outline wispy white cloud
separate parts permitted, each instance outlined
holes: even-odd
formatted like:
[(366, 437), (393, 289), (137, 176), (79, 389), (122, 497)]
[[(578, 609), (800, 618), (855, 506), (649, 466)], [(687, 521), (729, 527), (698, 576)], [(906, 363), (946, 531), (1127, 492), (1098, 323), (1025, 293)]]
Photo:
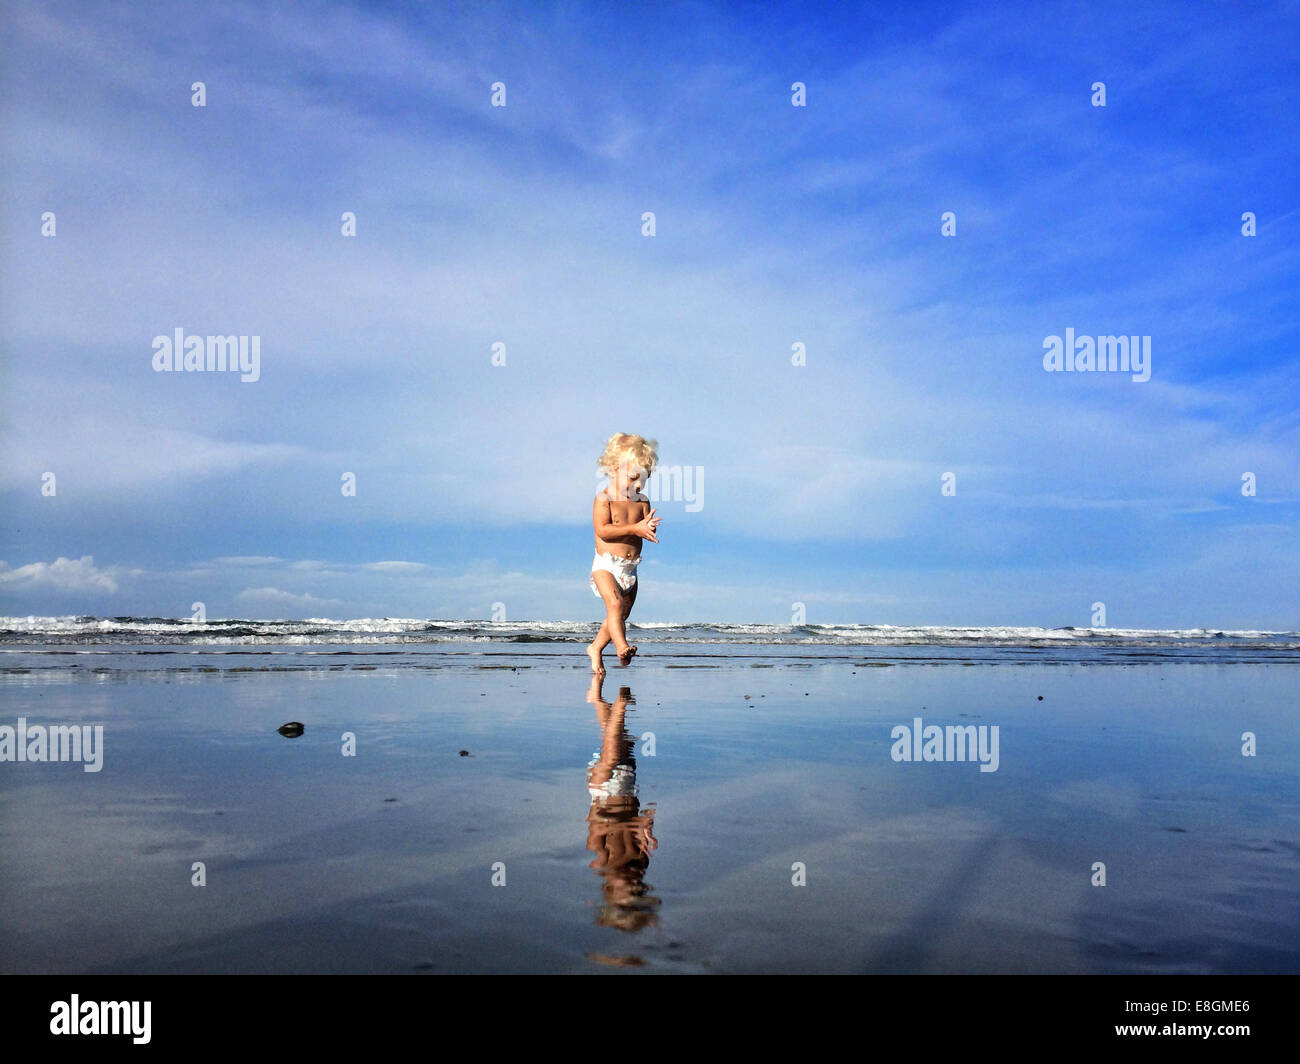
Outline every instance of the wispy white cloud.
[(62, 592), (112, 593), (118, 591), (118, 580), (121, 570), (115, 567), (100, 568), (95, 565), (92, 556), (87, 555), (75, 560), (61, 556), (53, 562), (34, 562), (12, 569), (4, 562), (0, 560), (0, 586), (16, 591), (43, 590)]
[(322, 598), (306, 593), (294, 593), (273, 587), (245, 588), (235, 596), (235, 601), (243, 606), (269, 610), (271, 617), (283, 617), (294, 611), (331, 609), (343, 605), (342, 600)]

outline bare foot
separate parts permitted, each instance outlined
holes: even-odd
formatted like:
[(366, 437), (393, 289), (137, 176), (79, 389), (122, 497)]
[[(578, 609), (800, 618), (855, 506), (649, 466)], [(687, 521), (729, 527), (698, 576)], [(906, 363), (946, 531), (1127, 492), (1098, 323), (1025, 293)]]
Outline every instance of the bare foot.
[(587, 649), (587, 653), (591, 662), (593, 671), (599, 675), (603, 675), (606, 671), (603, 665), (601, 652), (596, 650), (594, 646), (589, 645)]
[(627, 666), (637, 651), (637, 646), (629, 645), (624, 651), (619, 654), (619, 661), (621, 666)]

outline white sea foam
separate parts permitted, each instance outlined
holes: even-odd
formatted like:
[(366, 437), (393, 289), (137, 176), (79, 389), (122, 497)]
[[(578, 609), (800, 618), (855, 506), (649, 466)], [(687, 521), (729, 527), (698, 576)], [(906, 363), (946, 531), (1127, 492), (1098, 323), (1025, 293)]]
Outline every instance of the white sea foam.
[[(434, 644), (457, 642), (523, 642), (588, 640), (595, 629), (595, 621), (495, 621), (476, 619), (376, 618), (341, 619), (320, 617), (292, 620), (158, 618), (148, 617), (29, 616), (0, 618), (0, 644), (9, 648), (45, 644), (197, 645)], [(630, 628), (655, 634), (654, 639), (665, 642), (781, 645), (1039, 647), (1098, 646), (1144, 648), (1245, 647), (1300, 650), (1300, 633), (1260, 630), (1075, 628), (1071, 627), (914, 625), (717, 623), (633, 621)]]

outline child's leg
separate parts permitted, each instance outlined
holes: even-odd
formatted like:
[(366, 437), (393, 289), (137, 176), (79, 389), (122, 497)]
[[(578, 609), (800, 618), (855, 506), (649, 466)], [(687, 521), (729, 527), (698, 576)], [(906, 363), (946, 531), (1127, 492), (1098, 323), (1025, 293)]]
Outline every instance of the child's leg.
[[(593, 571), (592, 578), (606, 607), (606, 616), (592, 643), (586, 648), (594, 672), (598, 675), (603, 675), (605, 671), (602, 659), (603, 648), (613, 639), (610, 621), (611, 616), (621, 616), (621, 596), (611, 574), (604, 571)], [(620, 626), (619, 635), (623, 635)]]
[(607, 623), (603, 620), (594, 641), (585, 649), (592, 663), (593, 672), (602, 677), (605, 672), (602, 659), (603, 648), (610, 642)]
[(639, 586), (639, 582), (632, 586), (630, 590), (623, 595), (622, 606), (622, 619), (625, 627), (626, 621), (629, 616), (636, 599)]
[[(636, 598), (639, 585), (633, 585), (632, 589), (622, 594), (622, 606), (621, 615), (624, 622), (624, 631), (626, 635), (626, 622)], [(602, 620), (602, 624), (592, 645), (602, 649), (611, 641), (607, 620)]]
[(623, 621), (624, 613), (624, 597), (617, 585), (612, 574), (602, 570), (597, 570), (591, 574), (606, 608), (606, 617), (591, 647), (598, 655), (611, 640), (621, 657), (627, 648)]
[[(634, 604), (639, 586), (639, 582), (633, 585), (622, 597), (621, 622), (626, 639), (626, 622)], [(636, 654), (637, 646), (628, 644), (626, 651), (619, 653), (620, 664), (626, 666), (630, 661), (632, 656)]]

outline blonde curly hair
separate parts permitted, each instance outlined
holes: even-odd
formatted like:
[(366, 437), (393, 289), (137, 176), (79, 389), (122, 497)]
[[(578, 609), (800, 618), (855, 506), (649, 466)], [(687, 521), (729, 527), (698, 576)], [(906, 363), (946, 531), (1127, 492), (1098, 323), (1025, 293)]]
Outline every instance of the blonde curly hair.
[(647, 479), (653, 471), (658, 461), (657, 448), (658, 444), (656, 440), (632, 434), (617, 433), (609, 438), (598, 461), (599, 468), (612, 476), (617, 473), (620, 464), (626, 461), (629, 467), (643, 469)]

